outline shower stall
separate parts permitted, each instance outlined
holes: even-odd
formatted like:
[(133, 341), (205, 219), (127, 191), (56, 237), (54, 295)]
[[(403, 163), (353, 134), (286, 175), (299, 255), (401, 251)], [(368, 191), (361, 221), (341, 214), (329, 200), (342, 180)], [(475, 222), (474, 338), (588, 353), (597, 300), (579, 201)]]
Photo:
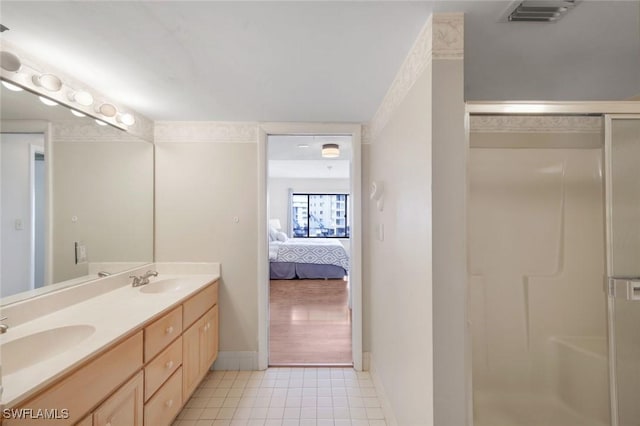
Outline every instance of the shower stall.
[(640, 282), (633, 277), (640, 277), (640, 118), (592, 113), (568, 115), (470, 115), (469, 122), (468, 185), (467, 203), (468, 237), (468, 312), (472, 374), (474, 426), (640, 426), (640, 332)]

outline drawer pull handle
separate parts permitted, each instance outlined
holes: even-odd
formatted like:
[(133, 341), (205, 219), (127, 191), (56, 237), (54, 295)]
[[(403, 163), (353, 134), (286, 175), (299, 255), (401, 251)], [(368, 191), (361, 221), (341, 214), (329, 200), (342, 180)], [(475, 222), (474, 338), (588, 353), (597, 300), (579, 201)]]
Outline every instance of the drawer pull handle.
[(165, 402), (165, 406), (169, 408), (173, 405), (173, 400), (171, 400), (173, 399), (169, 400)]
[(168, 326), (170, 327), (167, 327), (165, 331), (167, 333), (165, 334), (169, 334), (173, 333), (174, 329), (174, 327), (172, 326)]
[(165, 365), (167, 369), (171, 369), (173, 367), (174, 363), (171, 359), (170, 361), (168, 361)]

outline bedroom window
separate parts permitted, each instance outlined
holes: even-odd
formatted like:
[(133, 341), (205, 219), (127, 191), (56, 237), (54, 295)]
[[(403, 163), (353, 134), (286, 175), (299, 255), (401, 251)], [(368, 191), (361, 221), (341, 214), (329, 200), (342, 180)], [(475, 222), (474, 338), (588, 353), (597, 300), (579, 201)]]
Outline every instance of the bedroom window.
[(292, 212), (292, 237), (297, 238), (349, 238), (349, 229), (348, 210), (349, 198), (348, 194), (310, 194), (294, 193), (291, 200)]

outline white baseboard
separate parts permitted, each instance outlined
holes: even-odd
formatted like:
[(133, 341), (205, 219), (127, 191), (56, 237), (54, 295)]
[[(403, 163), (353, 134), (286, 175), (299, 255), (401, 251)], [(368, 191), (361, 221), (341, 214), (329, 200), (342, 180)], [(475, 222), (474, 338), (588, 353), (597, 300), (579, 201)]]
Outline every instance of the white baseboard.
[(363, 352), (362, 357), (362, 370), (365, 371), (370, 371), (370, 359), (371, 353), (369, 352)]
[(377, 395), (382, 407), (383, 412), (388, 426), (397, 426), (398, 424), (383, 386), (377, 371), (373, 356), (369, 353), (363, 353), (363, 366), (364, 364), (364, 359), (367, 359), (369, 366), (369, 372), (376, 390)]
[(258, 370), (258, 355), (257, 351), (221, 351), (212, 367), (212, 370), (248, 371), (253, 371)]

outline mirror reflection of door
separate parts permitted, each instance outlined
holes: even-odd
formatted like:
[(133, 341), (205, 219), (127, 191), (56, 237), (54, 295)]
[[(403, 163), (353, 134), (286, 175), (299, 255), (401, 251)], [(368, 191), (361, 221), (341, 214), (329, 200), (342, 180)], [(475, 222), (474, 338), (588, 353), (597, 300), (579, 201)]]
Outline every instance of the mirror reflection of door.
[(45, 155), (43, 150), (36, 150), (32, 157), (33, 162), (32, 164), (33, 170), (32, 181), (30, 187), (33, 192), (32, 205), (33, 231), (32, 235), (33, 281), (33, 288), (39, 288), (44, 285), (45, 269)]
[(0, 298), (42, 286), (44, 279), (44, 222), (45, 218), (44, 205), (45, 196), (44, 173), (44, 135), (40, 133), (2, 133), (0, 141), (0, 197), (0, 249), (2, 253), (2, 263), (0, 269)]

